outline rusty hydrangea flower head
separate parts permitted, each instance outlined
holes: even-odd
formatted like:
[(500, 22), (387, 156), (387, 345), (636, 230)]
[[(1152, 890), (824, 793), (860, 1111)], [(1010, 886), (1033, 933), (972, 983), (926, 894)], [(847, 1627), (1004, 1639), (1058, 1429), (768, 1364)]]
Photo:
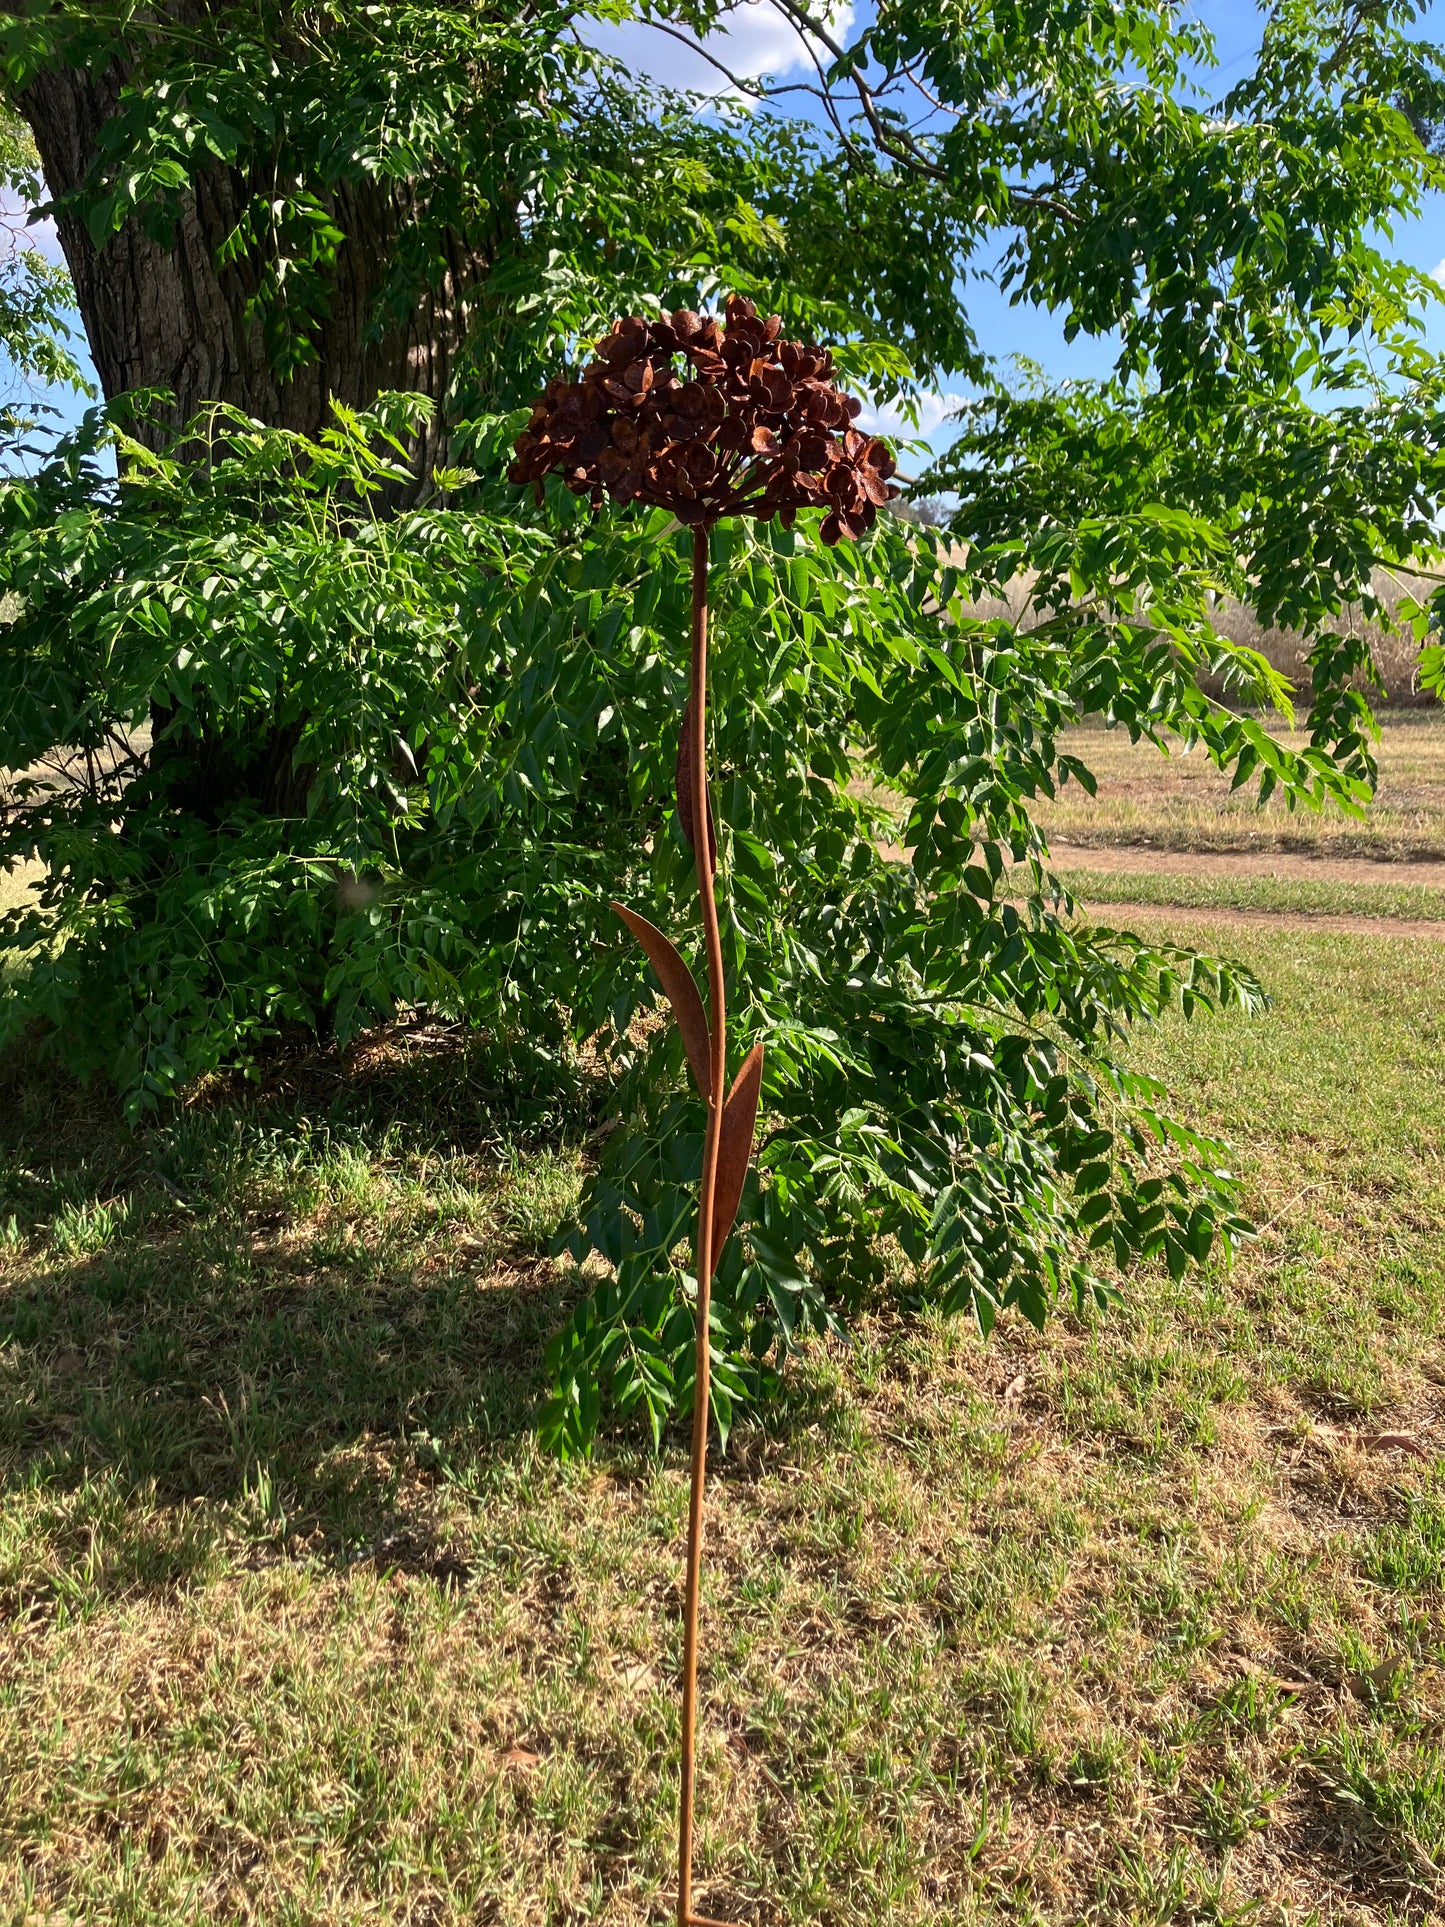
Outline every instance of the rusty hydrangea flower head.
[(578, 381), (553, 378), (517, 441), (509, 479), (540, 488), (546, 473), (560, 471), (568, 488), (600, 506), (604, 496), (663, 507), (689, 526), (708, 525), (726, 515), (747, 515), (791, 525), (799, 507), (823, 507), (822, 541), (861, 536), (875, 520), (877, 508), (899, 492), (889, 481), (896, 464), (887, 445), (852, 426), (861, 405), (835, 386), (831, 351), (782, 340), (780, 317), (760, 318), (752, 301), (733, 295), (725, 305), (725, 322), (684, 309), (653, 321), (631, 316), (617, 322)]

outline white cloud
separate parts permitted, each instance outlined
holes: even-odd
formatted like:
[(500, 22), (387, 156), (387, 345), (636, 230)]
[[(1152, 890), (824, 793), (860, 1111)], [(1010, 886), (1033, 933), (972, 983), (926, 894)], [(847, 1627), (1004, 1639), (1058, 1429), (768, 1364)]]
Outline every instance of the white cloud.
[(29, 223), (30, 205), (7, 190), (0, 193), (0, 229), (7, 230), (11, 238), (10, 246), (31, 248), (49, 261), (63, 265), (64, 258), (54, 221), (48, 219)]
[[(780, 78), (814, 66), (806, 45), (795, 27), (767, 0), (741, 0), (727, 13), (725, 26), (706, 37), (705, 44), (727, 70), (743, 80), (767, 75)], [(594, 45), (622, 60), (634, 73), (679, 89), (746, 99), (730, 88), (719, 68), (672, 37), (640, 21), (617, 26), (593, 22), (587, 36)], [(830, 34), (841, 42), (852, 27), (853, 7), (846, 0), (827, 9), (824, 18)], [(824, 65), (831, 56), (818, 49)]]
[(929, 440), (949, 419), (967, 398), (960, 394), (949, 393), (925, 393), (918, 398), (918, 426), (914, 426), (907, 421), (897, 403), (881, 408), (864, 408), (857, 425), (868, 432), (895, 438)]
[(1430, 278), (1445, 286), (1445, 259), (1442, 259), (1430, 272)]

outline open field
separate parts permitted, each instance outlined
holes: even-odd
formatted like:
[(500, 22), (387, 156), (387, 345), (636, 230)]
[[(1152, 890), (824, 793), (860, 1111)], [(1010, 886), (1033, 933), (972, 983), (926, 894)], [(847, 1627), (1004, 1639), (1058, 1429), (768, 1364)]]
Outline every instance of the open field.
[[(31, 861), (12, 870), (0, 869), (0, 913), (25, 902), (30, 896), (32, 886), (43, 874), (43, 865)], [(22, 967), (10, 952), (0, 957), (0, 990), (7, 975)]]
[(0, 912), (24, 901), (29, 893), (31, 885), (43, 872), (40, 864), (31, 862), (10, 870), (0, 869)]
[[(1445, 858), (1445, 718), (1437, 708), (1384, 712), (1376, 799), (1362, 820), (1337, 812), (1290, 811), (1276, 798), (1259, 810), (1253, 784), (1231, 794), (1228, 781), (1198, 752), (1165, 758), (1151, 744), (1132, 745), (1125, 733), (1094, 728), (1070, 732), (1065, 747), (1084, 761), (1098, 779), (1098, 796), (1091, 799), (1078, 785), (1067, 785), (1054, 803), (1041, 805), (1038, 816), (1050, 837), (1082, 848), (1133, 845), (1174, 852), (1282, 852), (1401, 860)], [(1280, 732), (1281, 740), (1304, 748), (1308, 737)]]
[[(1368, 620), (1358, 602), (1341, 611), (1343, 632), (1367, 639), (1377, 678), (1372, 698), (1399, 707), (1418, 705), (1428, 708), (1435, 700), (1421, 691), (1418, 682), (1419, 644), (1405, 620), (1400, 606), (1407, 599), (1418, 604), (1427, 601), (1441, 580), (1439, 561), (1426, 573), (1379, 568), (1372, 572), (1372, 588), (1389, 612), (1393, 627)], [(1262, 654), (1294, 692), (1296, 702), (1307, 705), (1311, 683), (1310, 642), (1297, 631), (1262, 627), (1252, 610), (1228, 598), (1217, 603), (1212, 614), (1215, 631)], [(1032, 576), (1025, 574), (1013, 578), (1006, 593), (973, 603), (971, 612), (984, 619), (1002, 617), (1027, 626), (1033, 617), (1031, 602)], [(1218, 698), (1225, 694), (1217, 678), (1205, 676), (1202, 683)]]
[[(1249, 958), (1279, 999), (1267, 1018), (1169, 1025), (1138, 1047), (1195, 1116), (1233, 1135), (1263, 1234), (1230, 1275), (1131, 1281), (1126, 1306), (1101, 1321), (977, 1334), (878, 1305), (851, 1349), (817, 1346), (792, 1371), (789, 1401), (764, 1424), (741, 1425), (712, 1485), (698, 1898), (710, 1913), (755, 1923), (1397, 1922), (1436, 1919), (1445, 1859), (1445, 1096), (1437, 946), (1280, 929), (1192, 930)], [(658, 1464), (624, 1443), (569, 1468), (540, 1460), (524, 1429), (565, 1285), (538, 1254), (576, 1187), (578, 1116), (566, 1091), (529, 1140), (501, 1124), (490, 1070), (397, 1040), (349, 1069), (312, 1065), (265, 1105), (219, 1093), (138, 1139), (47, 1078), (11, 1064), (0, 1121), (0, 1920), (515, 1923), (660, 1919), (670, 1874), (685, 1453), (673, 1439)]]

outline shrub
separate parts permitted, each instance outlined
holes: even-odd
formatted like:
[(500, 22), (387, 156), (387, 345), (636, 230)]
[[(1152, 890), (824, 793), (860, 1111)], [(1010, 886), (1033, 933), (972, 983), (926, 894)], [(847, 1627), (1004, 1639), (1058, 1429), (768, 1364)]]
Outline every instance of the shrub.
[[(590, 514), (553, 486), (539, 509), (495, 479), (517, 416), (473, 425), (477, 470), (440, 474), (423, 504), (390, 512), (417, 400), (394, 396), (311, 441), (215, 409), (182, 432), (213, 449), (204, 471), (174, 453), (152, 456), (98, 415), (34, 476), (0, 486), (0, 584), (17, 613), (0, 635), (4, 760), (33, 770), (12, 784), (2, 854), (44, 859), (44, 882), (0, 924), (6, 949), (33, 954), (6, 1002), (8, 1026), (41, 1020), (50, 1050), (75, 1073), (110, 1075), (137, 1117), (213, 1066), (251, 1065), (289, 1024), (341, 1038), (410, 1004), (565, 1052), (598, 1040), (615, 1074), (620, 1127), (604, 1139), (570, 1247), (607, 1270), (555, 1343), (548, 1437), (584, 1447), (608, 1401), (659, 1426), (689, 1400), (687, 1218), (702, 1121), (669, 1029), (637, 1025), (654, 987), (604, 904), (616, 895), (663, 920), (688, 901), (692, 858), (673, 814), (673, 756), (683, 700), (689, 539), (659, 516)], [(717, 793), (738, 1043), (768, 1040), (761, 1154), (717, 1288), (718, 1416), (760, 1391), (800, 1333), (838, 1326), (880, 1277), (880, 1249), (901, 1252), (909, 1291), (989, 1321), (1010, 1304), (1041, 1321), (1058, 1295), (1103, 1296), (1088, 1255), (1162, 1255), (1176, 1270), (1241, 1232), (1220, 1150), (1167, 1118), (1159, 1091), (1116, 1059), (1121, 1033), (1174, 1003), (1254, 1005), (1259, 990), (1243, 973), (1129, 935), (1076, 928), (1039, 897), (1022, 910), (1002, 897), (1006, 864), (1045, 874), (1028, 801), (1088, 773), (1055, 745), (1078, 710), (1133, 714), (1202, 740), (1221, 761), (1253, 754), (1294, 794), (1350, 793), (1325, 757), (1294, 757), (1199, 694), (1193, 670), (1208, 663), (1268, 697), (1268, 674), (1174, 613), (1179, 581), (1202, 567), (1195, 529), (1173, 523), (1129, 561), (1127, 529), (1101, 567), (1132, 582), (1063, 620), (1025, 631), (965, 613), (977, 583), (951, 566), (946, 540), (887, 519), (858, 549), (821, 550), (812, 531), (723, 526), (714, 537)], [(878, 784), (901, 799), (911, 862), (889, 861)]]

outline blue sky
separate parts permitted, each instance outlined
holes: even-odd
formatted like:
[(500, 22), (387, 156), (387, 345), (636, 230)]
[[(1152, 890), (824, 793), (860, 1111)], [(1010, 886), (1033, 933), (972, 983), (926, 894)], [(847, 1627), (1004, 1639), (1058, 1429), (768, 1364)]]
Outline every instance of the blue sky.
[[(1108, 375), (1114, 358), (1108, 339), (1065, 340), (1061, 321), (1046, 311), (1025, 305), (1013, 306), (991, 283), (971, 282), (967, 301), (982, 347), (995, 355), (1017, 354), (1038, 363), (1051, 378), (1093, 379)], [(744, 0), (733, 16), (734, 26), (715, 43), (731, 71), (750, 77), (802, 78), (809, 68), (800, 40), (762, 0)], [(1197, 0), (1190, 11), (1215, 37), (1217, 66), (1200, 77), (1208, 95), (1223, 94), (1246, 72), (1258, 48), (1263, 16), (1252, 0)], [(642, 26), (598, 32), (598, 43), (670, 84), (710, 91), (723, 84), (716, 71), (668, 37)], [(1435, 197), (1418, 219), (1402, 224), (1386, 244), (1400, 257), (1445, 281), (1445, 197)], [(952, 437), (947, 418), (949, 403), (962, 397), (962, 385), (943, 384), (943, 392), (924, 403), (920, 423), (931, 446), (941, 450)], [(1445, 31), (1445, 0), (1431, 0), (1414, 31), (1423, 39)], [(1427, 339), (1434, 349), (1445, 353), (1445, 309), (1444, 305), (1427, 318)], [(833, 0), (832, 17), (843, 27), (862, 15), (865, 0), (856, 9), (845, 0)], [(874, 424), (888, 431), (910, 433), (895, 416), (874, 416)]]
[[(1113, 356), (1108, 342), (1080, 338), (1066, 344), (1060, 323), (1046, 312), (1025, 306), (1013, 307), (988, 283), (973, 283), (968, 292), (970, 310), (983, 347), (996, 354), (1021, 354), (1039, 363), (1050, 377), (1088, 379), (1107, 373)], [(715, 39), (720, 53), (732, 70), (749, 76), (800, 77), (807, 58), (797, 37), (771, 8), (757, 0), (744, 0), (734, 12), (729, 30)], [(712, 91), (722, 84), (715, 71), (674, 41), (653, 30), (635, 25), (620, 29), (598, 28), (595, 39), (633, 65), (675, 85)], [(1219, 63), (1208, 83), (1210, 91), (1224, 92), (1246, 69), (1258, 45), (1261, 15), (1251, 0), (1196, 0), (1193, 12), (1215, 35)], [(1445, 281), (1445, 197), (1435, 196), (1419, 218), (1400, 225), (1389, 244), (1400, 257)], [(925, 405), (922, 427), (935, 448), (945, 446), (951, 437), (945, 413), (956, 392), (946, 383), (943, 392)], [(1416, 31), (1425, 37), (1445, 32), (1445, 0), (1431, 0)], [(1442, 306), (1428, 318), (1428, 338), (1433, 348), (1445, 352), (1445, 310)], [(833, 0), (832, 16), (843, 28), (855, 13), (848, 0)], [(72, 397), (54, 396), (68, 418), (80, 412)], [(58, 253), (51, 236), (47, 248)]]

